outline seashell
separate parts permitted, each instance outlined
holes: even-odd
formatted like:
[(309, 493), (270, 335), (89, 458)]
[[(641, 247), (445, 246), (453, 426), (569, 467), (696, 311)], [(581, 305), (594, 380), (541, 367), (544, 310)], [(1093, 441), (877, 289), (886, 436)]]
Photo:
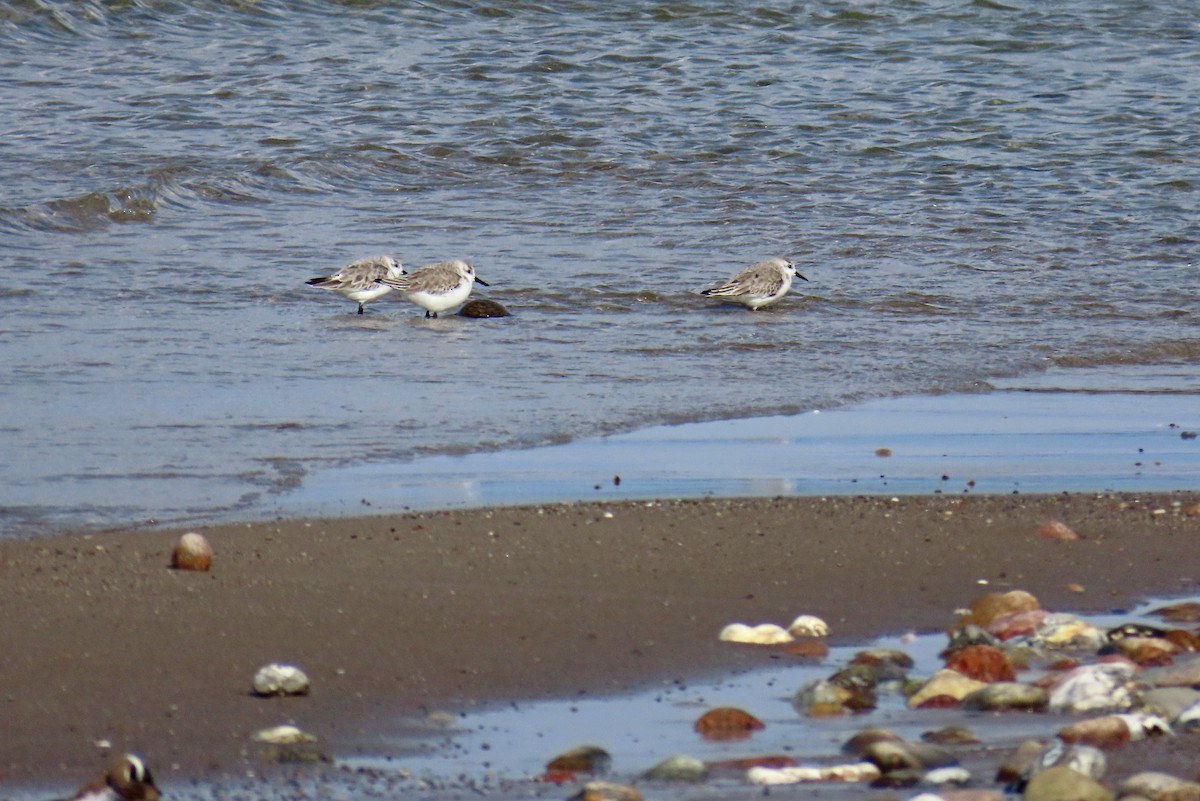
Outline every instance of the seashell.
[(301, 669), (295, 666), (279, 664), (269, 664), (259, 669), (253, 680), (253, 687), (255, 694), (262, 696), (307, 695), (310, 690), (309, 679)]
[(754, 767), (747, 771), (747, 779), (750, 783), (763, 786), (794, 784), (805, 782), (869, 782), (880, 778), (880, 771), (873, 763), (865, 762), (852, 764), (816, 767), (788, 767), (780, 768)]
[(189, 532), (182, 535), (173, 552), (172, 565), (173, 569), (200, 572), (205, 572), (209, 570), (212, 564), (213, 550), (206, 538), (201, 534), (194, 532)]
[(291, 745), (316, 742), (318, 738), (303, 731), (294, 725), (284, 724), (258, 731), (251, 737), (254, 741), (280, 745)]
[(829, 628), (825, 621), (813, 615), (800, 615), (794, 619), (787, 629), (788, 633), (797, 637), (823, 637), (829, 635)]
[(1052, 520), (1045, 523), (1037, 529), (1036, 534), (1037, 538), (1052, 540), (1080, 540), (1081, 536), (1060, 520)]
[(734, 623), (724, 627), (719, 636), (719, 640), (747, 644), (766, 645), (790, 643), (794, 639), (786, 630), (775, 624), (764, 623), (753, 627), (740, 623)]

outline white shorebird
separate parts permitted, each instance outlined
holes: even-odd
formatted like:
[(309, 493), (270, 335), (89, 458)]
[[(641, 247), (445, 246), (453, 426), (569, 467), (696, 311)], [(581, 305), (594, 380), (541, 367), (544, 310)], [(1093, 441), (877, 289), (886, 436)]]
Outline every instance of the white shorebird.
[(438, 313), (462, 304), (468, 299), (475, 281), (487, 287), (489, 284), (476, 276), (472, 265), (466, 261), (455, 259), (423, 266), (413, 272), (397, 277), (385, 277), (377, 279), (378, 283), (399, 291), (408, 299), (426, 310), (425, 318), (437, 318)]
[(798, 273), (790, 260), (779, 258), (772, 258), (747, 267), (722, 284), (702, 291), (704, 296), (721, 298), (742, 304), (753, 311), (776, 302), (790, 291), (794, 276), (809, 281), (806, 277)]
[(69, 801), (159, 801), (161, 795), (150, 772), (141, 759), (135, 755), (126, 754), (114, 761), (103, 777), (80, 789)]
[(353, 262), (332, 275), (318, 277), (308, 280), (307, 284), (336, 292), (351, 300), (358, 302), (358, 314), (364, 314), (364, 304), (389, 293), (392, 288), (377, 281), (383, 278), (398, 278), (406, 274), (400, 262), (390, 256), (375, 256)]

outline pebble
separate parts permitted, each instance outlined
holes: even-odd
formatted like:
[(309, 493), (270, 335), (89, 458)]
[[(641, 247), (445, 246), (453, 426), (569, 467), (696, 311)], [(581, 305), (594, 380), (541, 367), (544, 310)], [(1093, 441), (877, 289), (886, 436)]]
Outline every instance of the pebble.
[(930, 699), (939, 696), (947, 696), (959, 701), (970, 694), (987, 686), (986, 683), (972, 679), (954, 670), (943, 669), (936, 672), (919, 690), (909, 697), (907, 703), (910, 708), (917, 708)]
[(928, 770), (957, 764), (957, 760), (946, 750), (924, 743), (896, 740), (879, 740), (866, 746), (862, 755), (868, 761), (874, 764), (885, 774), (903, 770), (915, 770), (923, 773)]
[(1113, 801), (1113, 794), (1097, 781), (1066, 766), (1054, 766), (1036, 774), (1031, 778), (1026, 786), (1023, 796), (1024, 801)]
[(894, 742), (904, 741), (902, 737), (896, 733), (888, 729), (880, 727), (871, 727), (858, 732), (849, 739), (842, 747), (843, 752), (865, 758), (866, 749), (875, 743), (887, 741)]
[(1026, 591), (1014, 590), (1003, 593), (990, 593), (980, 597), (970, 604), (968, 613), (955, 624), (954, 628), (960, 628), (969, 624), (973, 624), (988, 631), (992, 622), (999, 618), (1016, 613), (1040, 609), (1039, 603), (1035, 597)]
[(709, 772), (707, 767), (703, 761), (686, 755), (673, 755), (663, 760), (644, 774), (644, 778), (659, 781), (686, 783), (695, 783), (704, 781), (708, 778)]
[(1051, 689), (1049, 695), (1049, 706), (1051, 711), (1063, 713), (1078, 713), (1127, 709), (1133, 702), (1127, 684), (1134, 675), (1135, 667), (1129, 662), (1107, 662), (1098, 664), (1081, 666), (1065, 673)]
[(1120, 638), (1110, 643), (1104, 650), (1108, 653), (1116, 653), (1143, 667), (1167, 665), (1172, 663), (1176, 654), (1180, 651), (1180, 647), (1170, 640), (1163, 637), (1142, 637), (1135, 636)]
[(1140, 678), (1143, 683), (1155, 687), (1187, 686), (1186, 687), (1200, 686), (1200, 658), (1189, 656), (1190, 657), (1177, 659), (1174, 664), (1168, 666), (1147, 668), (1142, 673)]
[(952, 654), (946, 664), (946, 668), (960, 673), (968, 677), (984, 683), (991, 683), (1001, 681), (1014, 681), (1015, 675), (1013, 665), (1003, 651), (993, 646), (983, 645), (970, 645)]
[(1200, 711), (1200, 691), (1189, 687), (1164, 687), (1145, 690), (1138, 694), (1138, 705), (1141, 711), (1158, 715), (1170, 721), (1174, 724), (1178, 724), (1190, 708)]
[(639, 791), (630, 786), (600, 781), (591, 781), (584, 784), (577, 793), (570, 797), (571, 801), (642, 801), (642, 796)]
[(848, 713), (851, 709), (848, 705), (854, 697), (853, 691), (827, 681), (818, 679), (805, 684), (793, 695), (792, 704), (799, 713), (812, 717), (830, 717)]
[(985, 686), (962, 699), (961, 706), (968, 709), (991, 711), (1026, 710), (1039, 711), (1047, 707), (1048, 697), (1045, 690), (1034, 685), (1015, 682), (997, 682)]
[(977, 744), (981, 742), (980, 737), (969, 729), (959, 726), (947, 726), (937, 730), (922, 733), (921, 740), (940, 745), (966, 745)]
[(951, 632), (949, 645), (940, 655), (944, 660), (955, 652), (972, 645), (983, 645), (996, 646), (1000, 645), (1000, 640), (976, 624), (970, 623)]
[(736, 740), (749, 738), (751, 732), (764, 729), (766, 724), (746, 711), (733, 707), (717, 707), (703, 714), (694, 724), (694, 730), (707, 740)]
[(938, 786), (953, 784), (954, 785), (965, 785), (972, 781), (972, 776), (969, 770), (961, 767), (948, 767), (936, 768), (925, 773), (921, 780), (923, 784)]
[(1075, 722), (1066, 726), (1059, 730), (1058, 737), (1066, 743), (1083, 743), (1109, 750), (1120, 747), (1129, 742), (1141, 740), (1151, 736), (1168, 735), (1172, 733), (1170, 725), (1159, 716), (1143, 713), (1107, 715)]
[(204, 536), (196, 532), (189, 532), (182, 535), (174, 550), (172, 560), (172, 568), (179, 570), (201, 572), (206, 572), (210, 570), (213, 557), (213, 550), (210, 544)]
[(1057, 740), (1041, 749), (1030, 762), (1022, 775), (1023, 779), (1027, 780), (1037, 773), (1056, 766), (1065, 766), (1091, 778), (1098, 780), (1102, 778), (1107, 768), (1107, 759), (1102, 750), (1090, 745), (1076, 743), (1070, 744)]
[(547, 771), (554, 773), (564, 773), (568, 774), (583, 773), (597, 775), (607, 773), (611, 767), (612, 760), (610, 753), (598, 745), (587, 744), (578, 746), (560, 754), (547, 763)]
[(1036, 532), (1036, 536), (1041, 539), (1070, 541), (1082, 539), (1080, 535), (1063, 522), (1059, 520), (1050, 520), (1038, 528)]
[(1200, 797), (1200, 783), (1186, 780), (1163, 772), (1147, 771), (1129, 776), (1119, 787), (1120, 797), (1137, 796), (1155, 801), (1197, 801)]
[(307, 695), (310, 691), (309, 679), (301, 669), (295, 666), (273, 663), (259, 669), (253, 679), (253, 691), (260, 696), (286, 696)]
[(1094, 652), (1101, 648), (1106, 642), (1105, 632), (1098, 627), (1086, 622), (1074, 615), (1062, 613), (1049, 614), (1040, 621), (1030, 637), (1030, 642), (1033, 646), (1055, 650), (1077, 649)]

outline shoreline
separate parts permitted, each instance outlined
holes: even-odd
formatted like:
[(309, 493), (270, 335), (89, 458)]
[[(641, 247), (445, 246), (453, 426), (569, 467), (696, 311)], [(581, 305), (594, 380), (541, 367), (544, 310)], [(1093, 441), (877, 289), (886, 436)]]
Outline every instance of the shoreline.
[[(437, 709), (461, 710), (513, 700), (625, 693), (673, 675), (694, 677), (765, 665), (771, 654), (719, 644), (715, 635), (727, 622), (786, 622), (799, 613), (817, 614), (830, 622), (833, 643), (852, 643), (887, 633), (944, 628), (959, 608), (986, 591), (1016, 588), (1030, 591), (1049, 609), (1084, 612), (1126, 607), (1146, 597), (1194, 594), (1200, 589), (1200, 516), (1192, 513), (1200, 492), (1128, 494), (851, 496), (596, 502), (210, 526), (201, 529), (217, 551), (211, 573), (185, 573), (167, 568), (179, 530), (134, 530), (0, 542), (0, 637), (16, 656), (0, 665), (7, 700), (0, 708), (6, 739), (0, 785), (67, 784), (91, 777), (104, 761), (100, 741), (145, 755), (162, 785), (196, 776), (235, 776), (259, 769), (249, 735), (260, 728), (294, 721), (338, 756), (377, 752), (391, 736)], [(314, 682), (305, 698), (261, 699), (250, 696), (250, 680), (258, 666), (275, 661), (298, 663)], [(1061, 519), (1085, 537), (1075, 543), (1039, 540), (1032, 533), (1049, 519)]]

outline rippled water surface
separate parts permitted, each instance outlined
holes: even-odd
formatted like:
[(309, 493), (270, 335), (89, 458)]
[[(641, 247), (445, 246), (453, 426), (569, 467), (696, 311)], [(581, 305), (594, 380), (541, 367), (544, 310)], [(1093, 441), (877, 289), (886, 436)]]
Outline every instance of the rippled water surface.
[[(0, 530), (28, 531), (250, 509), (325, 467), (554, 442), (664, 423), (795, 412), (881, 396), (980, 388), (991, 378), (1062, 366), (1195, 363), (1200, 357), (1197, 185), (1200, 150), (1200, 27), (1193, 2), (922, 2), (416, 2), (0, 1)], [(469, 257), (513, 318), (424, 320), (418, 308), (389, 296), (357, 318), (352, 303), (304, 285), (304, 280), (371, 253), (392, 253), (410, 266), (453, 256)], [(746, 264), (775, 254), (792, 257), (810, 280), (776, 307), (757, 313), (711, 304), (696, 291)]]

